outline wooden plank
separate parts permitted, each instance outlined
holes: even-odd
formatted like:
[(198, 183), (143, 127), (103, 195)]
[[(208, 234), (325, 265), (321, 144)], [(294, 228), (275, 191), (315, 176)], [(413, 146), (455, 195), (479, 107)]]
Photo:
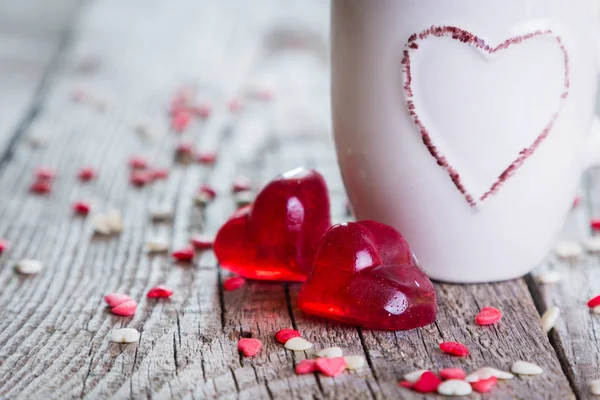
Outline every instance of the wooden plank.
[[(594, 398), (589, 389), (589, 381), (600, 378), (598, 367), (600, 360), (600, 343), (597, 338), (600, 334), (599, 316), (591, 312), (586, 303), (591, 297), (600, 294), (600, 261), (597, 255), (587, 253), (578, 260), (561, 260), (553, 254), (527, 279), (541, 314), (552, 306), (558, 306), (562, 311), (555, 327), (548, 335), (560, 358), (564, 369), (578, 398)], [(584, 178), (582, 188), (583, 199), (581, 205), (571, 212), (559, 240), (581, 243), (592, 234), (589, 223), (591, 217), (600, 217), (600, 171), (591, 169)], [(535, 278), (536, 274), (549, 270), (558, 271), (563, 278), (559, 283), (550, 285), (540, 284)]]
[[(245, 172), (258, 185), (280, 172), (301, 165), (318, 168), (326, 176), (332, 195), (332, 208), (336, 221), (345, 220), (344, 195), (330, 139), (327, 66), (323, 51), (327, 33), (327, 4), (316, 0), (285, 4), (270, 0), (261, 7), (236, 1), (158, 0), (106, 0), (87, 3), (72, 49), (57, 73), (40, 114), (31, 122), (37, 127), (55, 132), (48, 148), (34, 152), (24, 143), (17, 144), (13, 158), (0, 171), (0, 231), (14, 246), (0, 260), (0, 398), (205, 398), (423, 398), (396, 386), (402, 374), (418, 367), (462, 366), (469, 369), (483, 364), (506, 368), (516, 359), (528, 359), (545, 367), (544, 377), (516, 379), (499, 385), (492, 398), (572, 396), (557, 359), (541, 329), (533, 303), (522, 280), (495, 285), (437, 285), (441, 313), (436, 325), (409, 332), (372, 332), (304, 316), (294, 305), (299, 286), (253, 282), (236, 292), (222, 292), (221, 283), (229, 273), (219, 270), (211, 253), (199, 257), (193, 266), (173, 264), (166, 255), (147, 256), (143, 244), (151, 235), (166, 235), (174, 248), (183, 245), (194, 231), (214, 233), (235, 207), (228, 188), (234, 175)], [(195, 122), (184, 138), (220, 152), (215, 168), (173, 165), (172, 152), (180, 138), (166, 130), (164, 115), (172, 93), (184, 81), (195, 83), (217, 105), (209, 122)], [(316, 375), (296, 376), (293, 368), (299, 360), (314, 355), (314, 349), (301, 354), (289, 352), (272, 339), (277, 328), (296, 327), (319, 348), (340, 344), (348, 354), (364, 354), (369, 360), (368, 368), (332, 379)], [(93, 199), (96, 211), (115, 206), (124, 213), (125, 229), (119, 237), (93, 240), (91, 221), (73, 217), (68, 206), (77, 199)], [(171, 167), (170, 179), (136, 191), (127, 184), (127, 158), (135, 153), (147, 154), (155, 165)], [(250, 101), (240, 116), (229, 116), (223, 104), (255, 79), (277, 88), (277, 100), (271, 104)], [(26, 193), (34, 167), (42, 164), (57, 167), (60, 173), (52, 196), (39, 198)], [(134, 318), (111, 316), (102, 302), (103, 294), (121, 290), (141, 301)], [(471, 322), (479, 306), (496, 304), (506, 312), (502, 324), (479, 329)], [(462, 361), (443, 356), (436, 348), (440, 340), (457, 339), (469, 345), (474, 355)], [(192, 197), (200, 183), (209, 182), (219, 189), (219, 198), (202, 212), (193, 207)], [(110, 329), (121, 326), (136, 327), (142, 334), (139, 345), (121, 345), (108, 342)], [(240, 358), (235, 346), (240, 335), (262, 338), (265, 349), (254, 359)], [(38, 277), (19, 277), (11, 268), (22, 257), (40, 258), (47, 266)], [(84, 104), (72, 104), (70, 94), (76, 87), (84, 87), (93, 95), (108, 101), (104, 114)], [(170, 224), (151, 224), (148, 217), (149, 208), (158, 203), (174, 205), (175, 217)], [(83, 186), (73, 178), (80, 166), (89, 164), (100, 167), (99, 181)], [(163, 282), (176, 290), (170, 301), (152, 301), (144, 297), (148, 289)], [(95, 73), (83, 76), (74, 73), (81, 60), (92, 55), (102, 61)], [(157, 134), (154, 140), (143, 140), (132, 131), (139, 120), (149, 120)]]

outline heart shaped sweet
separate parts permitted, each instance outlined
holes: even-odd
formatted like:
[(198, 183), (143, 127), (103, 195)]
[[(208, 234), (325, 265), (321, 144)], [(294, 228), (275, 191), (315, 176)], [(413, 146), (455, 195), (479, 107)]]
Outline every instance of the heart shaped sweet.
[(329, 197), (324, 178), (317, 171), (301, 168), (297, 168), (274, 179), (258, 194), (254, 203), (239, 210), (221, 227), (214, 241), (214, 251), (222, 267), (230, 270), (246, 278), (263, 280), (302, 281), (306, 280), (321, 238), (327, 229), (331, 226)]
[(298, 298), (298, 307), (305, 312), (372, 329), (395, 330), (406, 330), (426, 325), (435, 321), (437, 312), (436, 293), (431, 281), (420, 268), (407, 243), (399, 233), (391, 227), (374, 221), (361, 221), (335, 225), (329, 229), (321, 241), (310, 276), (300, 290)]
[[(495, 45), (468, 31), (454, 26), (433, 26), (409, 37), (403, 52), (404, 93), (409, 114), (419, 131), (422, 141), (437, 164), (444, 169), (457, 189), (471, 206), (475, 206), (497, 193), (500, 188), (535, 152), (550, 133), (569, 94), (570, 84), (569, 54), (561, 36), (549, 29), (542, 29), (509, 38)], [(471, 47), (479, 56), (480, 61), (495, 61), (475, 74), (476, 63), (450, 64), (450, 59), (458, 59), (467, 54), (456, 43)], [(440, 83), (454, 90), (447, 90), (453, 94), (451, 101), (461, 106), (463, 102), (484, 104), (481, 109), (473, 110), (468, 104), (464, 107), (450, 106), (447, 99), (440, 95)], [(517, 46), (530, 55), (530, 59), (510, 59), (500, 68), (499, 62), (509, 57), (498, 57)], [(541, 70), (557, 72), (542, 86), (549, 91), (542, 93), (539, 86), (534, 85)], [(556, 53), (548, 60), (540, 60), (539, 52), (519, 46), (526, 43), (538, 51), (544, 45)], [(469, 141), (462, 146), (457, 144), (454, 135), (462, 131), (472, 133)], [(439, 71), (424, 64), (441, 57), (445, 59), (444, 68)], [(445, 44), (435, 48), (445, 55), (427, 58), (427, 51), (432, 49), (433, 42)], [(510, 138), (503, 136), (510, 132), (518, 132), (524, 142), (512, 144)], [(436, 83), (427, 94), (422, 82), (430, 82), (433, 77)], [(434, 116), (440, 112), (454, 116), (438, 122)], [(486, 174), (479, 176), (484, 182), (473, 181), (473, 175), (481, 174), (484, 169)], [(483, 163), (493, 165), (493, 168), (484, 168)], [(450, 107), (454, 107), (452, 114), (445, 111)], [(497, 99), (507, 99), (508, 101), (494, 103)], [(539, 65), (530, 65), (537, 60), (541, 61)], [(493, 142), (492, 137), (498, 137), (498, 142)], [(440, 127), (447, 131), (439, 134)], [(468, 171), (465, 164), (471, 167)]]

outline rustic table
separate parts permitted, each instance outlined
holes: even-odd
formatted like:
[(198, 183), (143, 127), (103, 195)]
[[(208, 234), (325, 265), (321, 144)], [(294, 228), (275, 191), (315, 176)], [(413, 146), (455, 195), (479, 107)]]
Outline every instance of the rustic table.
[[(404, 373), (421, 368), (461, 367), (469, 371), (485, 365), (506, 369), (517, 359), (532, 361), (544, 368), (544, 375), (501, 382), (490, 395), (470, 398), (589, 398), (588, 381), (600, 377), (599, 319), (586, 308), (586, 300), (600, 290), (599, 258), (590, 254), (570, 264), (551, 256), (540, 268), (561, 271), (564, 280), (554, 285), (540, 285), (532, 277), (496, 284), (464, 285), (436, 284), (440, 309), (436, 324), (408, 332), (371, 331), (307, 317), (295, 307), (299, 285), (251, 282), (235, 292), (223, 292), (222, 283), (230, 273), (219, 268), (212, 252), (201, 255), (192, 265), (174, 264), (167, 255), (148, 255), (143, 244), (153, 234), (168, 237), (173, 249), (186, 244), (192, 232), (214, 233), (236, 207), (229, 190), (233, 177), (243, 172), (258, 186), (281, 172), (300, 165), (318, 169), (328, 179), (335, 221), (346, 221), (342, 183), (336, 165), (329, 126), (327, 25), (329, 4), (324, 0), (247, 2), (230, 0), (90, 0), (84, 3), (61, 39), (6, 40), (0, 48), (0, 105), (0, 159), (0, 236), (12, 244), (0, 257), (0, 399), (212, 398), (424, 398), (396, 385)], [(273, 340), (273, 332), (282, 327), (295, 327), (318, 348), (338, 345), (348, 354), (365, 355), (368, 366), (332, 379), (316, 374), (297, 376), (293, 367), (315, 351), (291, 352)], [(167, 111), (174, 90), (190, 83), (215, 106), (208, 120), (196, 119), (182, 137), (169, 130)], [(584, 202), (572, 212), (564, 232), (566, 238), (579, 241), (590, 235), (589, 217), (600, 213), (600, 191), (591, 171), (583, 184)], [(81, 199), (92, 200), (95, 212), (113, 207), (124, 213), (124, 231), (118, 236), (103, 239), (93, 235), (92, 219), (73, 216), (70, 204)], [(170, 168), (169, 179), (136, 190), (128, 182), (127, 159), (136, 153), (148, 156), (153, 164)], [(198, 148), (219, 152), (214, 167), (174, 164), (172, 151), (181, 139), (193, 141)], [(140, 301), (134, 317), (113, 316), (101, 301), (104, 293), (123, 291)], [(244, 97), (245, 109), (234, 115), (227, 110), (227, 100), (244, 92), (249, 84), (274, 88), (276, 97), (271, 103)], [(36, 166), (53, 166), (59, 173), (52, 194), (37, 197), (28, 191)], [(503, 309), (503, 321), (487, 328), (474, 325), (473, 316), (486, 304)], [(256, 358), (241, 358), (236, 347), (238, 338), (250, 335), (262, 339), (265, 347)], [(108, 334), (115, 327), (136, 327), (142, 334), (138, 344), (109, 343)], [(457, 340), (471, 347), (471, 356), (457, 360), (439, 352), (439, 342)], [(220, 191), (217, 200), (203, 209), (194, 205), (193, 197), (201, 183), (209, 183)], [(22, 258), (40, 259), (46, 267), (36, 277), (16, 274), (13, 265)], [(555, 304), (563, 310), (551, 334), (543, 332), (539, 314)], [(174, 207), (175, 217), (168, 223), (151, 223), (148, 213), (157, 203)], [(156, 284), (167, 284), (176, 292), (169, 301), (148, 300), (144, 294)], [(83, 185), (74, 178), (83, 165), (97, 166), (100, 175), (96, 181)], [(95, 101), (72, 102), (74, 89), (91, 95)], [(140, 124), (144, 124), (147, 135), (139, 135)]]

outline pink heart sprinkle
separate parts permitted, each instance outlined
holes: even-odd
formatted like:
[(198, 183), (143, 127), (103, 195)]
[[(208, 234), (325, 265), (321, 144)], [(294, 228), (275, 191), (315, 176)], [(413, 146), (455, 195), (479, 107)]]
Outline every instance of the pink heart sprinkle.
[(135, 312), (137, 308), (137, 302), (136, 302), (132, 300), (128, 300), (116, 306), (111, 309), (111, 312), (117, 315), (124, 316), (132, 316)]
[(252, 338), (243, 338), (238, 341), (238, 349), (243, 355), (247, 357), (251, 357), (255, 355), (260, 351), (262, 347), (262, 343), (260, 340)]
[(115, 307), (127, 301), (133, 300), (128, 295), (119, 293), (111, 293), (104, 296), (104, 301), (111, 307)]
[(301, 360), (297, 365), (295, 369), (296, 374), (300, 375), (303, 374), (308, 374), (317, 371), (316, 360), (306, 359), (305, 360)]
[(332, 358), (320, 358), (316, 360), (316, 368), (322, 373), (327, 376), (333, 377), (339, 375), (345, 370), (346, 366), (346, 362), (344, 357), (336, 357)]

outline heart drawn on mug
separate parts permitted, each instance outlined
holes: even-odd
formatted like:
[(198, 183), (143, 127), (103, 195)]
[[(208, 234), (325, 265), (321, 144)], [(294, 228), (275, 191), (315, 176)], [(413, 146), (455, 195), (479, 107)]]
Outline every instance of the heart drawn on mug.
[[(404, 90), (406, 98), (406, 105), (413, 121), (418, 128), (424, 144), (431, 155), (436, 161), (448, 174), (453, 183), (469, 204), (473, 207), (497, 193), (502, 186), (525, 162), (529, 157), (533, 155), (543, 141), (547, 138), (555, 123), (562, 105), (568, 96), (570, 83), (569, 76), (569, 57), (562, 39), (551, 30), (539, 30), (506, 39), (496, 46), (492, 46), (476, 35), (460, 28), (449, 26), (433, 26), (423, 31), (410, 36), (405, 46), (402, 59), (404, 80)], [(411, 63), (411, 55), (420, 50), (420, 42), (427, 38), (450, 38), (477, 50), (486, 56), (496, 55), (508, 49), (537, 37), (548, 37), (554, 40), (560, 49), (564, 62), (564, 75), (561, 89), (558, 95), (558, 105), (548, 117), (540, 131), (534, 139), (525, 145), (499, 175), (482, 194), (476, 195), (466, 187), (464, 180), (457, 170), (434, 142), (415, 101), (413, 82), (414, 76)]]

